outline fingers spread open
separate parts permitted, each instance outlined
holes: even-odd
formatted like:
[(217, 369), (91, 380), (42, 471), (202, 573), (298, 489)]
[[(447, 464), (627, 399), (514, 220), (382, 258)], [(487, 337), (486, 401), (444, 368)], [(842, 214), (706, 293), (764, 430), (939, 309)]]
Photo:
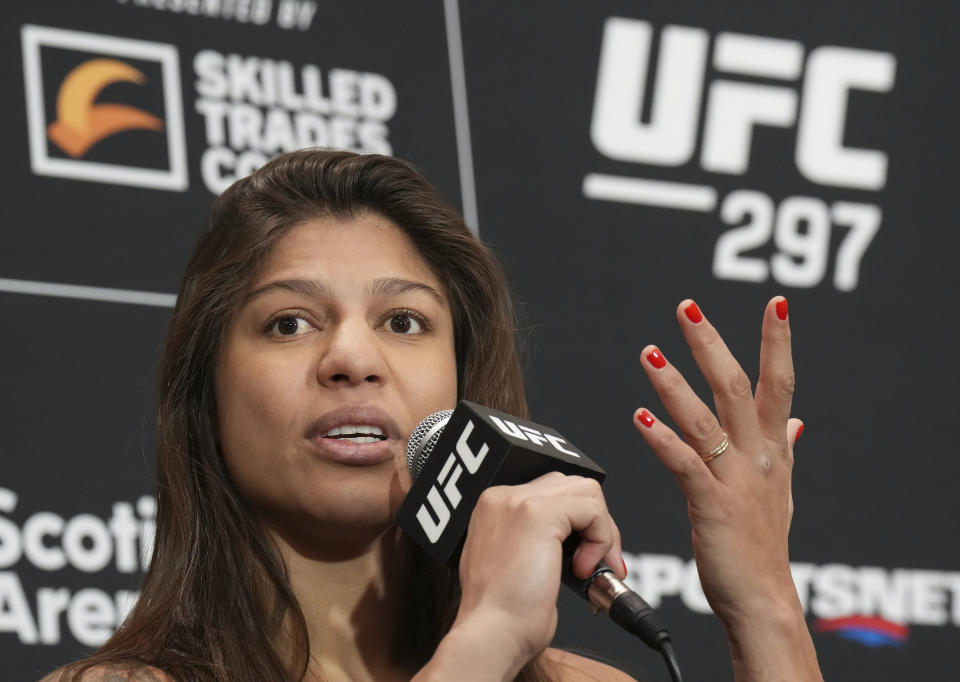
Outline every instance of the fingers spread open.
[(724, 429), (734, 440), (755, 432), (757, 418), (750, 379), (729, 350), (717, 331), (704, 316), (695, 302), (687, 298), (678, 306), (677, 317), (684, 335), (697, 364), (707, 380), (714, 395), (717, 412)]
[(658, 420), (645, 408), (640, 408), (634, 414), (634, 425), (660, 460), (674, 476), (687, 499), (698, 499), (709, 494), (710, 489), (716, 484), (714, 475), (693, 448), (678, 437), (674, 431)]
[(791, 347), (791, 336), (786, 298), (779, 296), (769, 300), (765, 310), (762, 328), (762, 339), (760, 355), (760, 372), (756, 394), (756, 408), (762, 432), (767, 439), (782, 443), (787, 436), (783, 427), (789, 416), (793, 397), (795, 380)]
[(724, 437), (719, 421), (707, 405), (703, 403), (676, 368), (667, 361), (663, 353), (655, 346), (650, 345), (644, 348), (641, 354), (643, 366), (652, 385), (669, 413), (684, 435), (685, 440), (698, 452), (707, 452), (721, 443)]

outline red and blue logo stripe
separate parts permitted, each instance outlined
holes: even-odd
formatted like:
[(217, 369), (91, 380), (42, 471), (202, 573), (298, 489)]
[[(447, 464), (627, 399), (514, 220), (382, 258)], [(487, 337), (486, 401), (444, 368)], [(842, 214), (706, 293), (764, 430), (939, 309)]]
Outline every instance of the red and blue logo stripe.
[(826, 619), (819, 619), (814, 624), (814, 631), (819, 632), (832, 632), (843, 638), (855, 641), (870, 647), (890, 646), (901, 647), (906, 641), (909, 634), (909, 627), (876, 617), (856, 616), (849, 616), (840, 618)]

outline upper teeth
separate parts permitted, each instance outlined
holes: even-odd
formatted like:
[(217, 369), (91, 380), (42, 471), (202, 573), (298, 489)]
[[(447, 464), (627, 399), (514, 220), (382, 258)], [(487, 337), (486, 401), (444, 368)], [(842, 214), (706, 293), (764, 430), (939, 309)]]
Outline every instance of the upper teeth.
[(333, 428), (324, 434), (325, 437), (348, 436), (353, 436), (357, 433), (367, 435), (380, 436), (384, 435), (382, 429), (376, 426), (370, 425), (344, 425), (342, 426)]

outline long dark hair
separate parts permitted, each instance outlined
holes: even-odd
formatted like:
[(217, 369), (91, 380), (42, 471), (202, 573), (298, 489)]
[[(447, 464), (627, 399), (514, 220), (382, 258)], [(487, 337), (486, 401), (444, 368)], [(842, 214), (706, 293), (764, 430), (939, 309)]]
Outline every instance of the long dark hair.
[[(180, 680), (251, 682), (303, 678), (310, 660), (306, 623), (288, 581), (285, 565), (250, 503), (233, 483), (214, 438), (215, 402), (213, 372), (225, 327), (277, 241), (294, 225), (316, 217), (350, 218), (367, 211), (381, 214), (403, 230), (442, 281), (452, 308), (460, 397), (524, 417), (527, 412), (521, 370), (515, 346), (515, 320), (507, 285), (497, 261), (421, 175), (407, 164), (392, 157), (308, 149), (279, 156), (252, 175), (235, 183), (214, 202), (203, 234), (187, 266), (163, 351), (157, 424), (158, 509), (155, 547), (138, 602), (120, 629), (95, 655), (66, 669), (74, 675), (99, 664), (153, 665)], [(456, 573), (434, 562), (406, 540), (404, 570), (409, 577), (395, 649), (397, 663), (413, 672), (427, 662), (451, 624), (460, 599)], [(536, 659), (516, 679), (528, 682), (547, 679)], [(276, 644), (281, 634), (286, 642), (281, 652)]]

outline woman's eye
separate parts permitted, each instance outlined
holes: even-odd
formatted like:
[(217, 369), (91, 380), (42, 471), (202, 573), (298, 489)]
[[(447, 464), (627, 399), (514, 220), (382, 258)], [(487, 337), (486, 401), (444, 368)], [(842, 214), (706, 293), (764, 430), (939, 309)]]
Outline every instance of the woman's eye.
[(270, 329), (274, 333), (285, 336), (292, 336), (309, 330), (310, 326), (308, 322), (300, 317), (290, 315), (279, 318), (275, 320)]
[(406, 314), (395, 314), (389, 318), (388, 325), (391, 331), (400, 334), (419, 334), (424, 331), (423, 326), (417, 319), (410, 315)]

